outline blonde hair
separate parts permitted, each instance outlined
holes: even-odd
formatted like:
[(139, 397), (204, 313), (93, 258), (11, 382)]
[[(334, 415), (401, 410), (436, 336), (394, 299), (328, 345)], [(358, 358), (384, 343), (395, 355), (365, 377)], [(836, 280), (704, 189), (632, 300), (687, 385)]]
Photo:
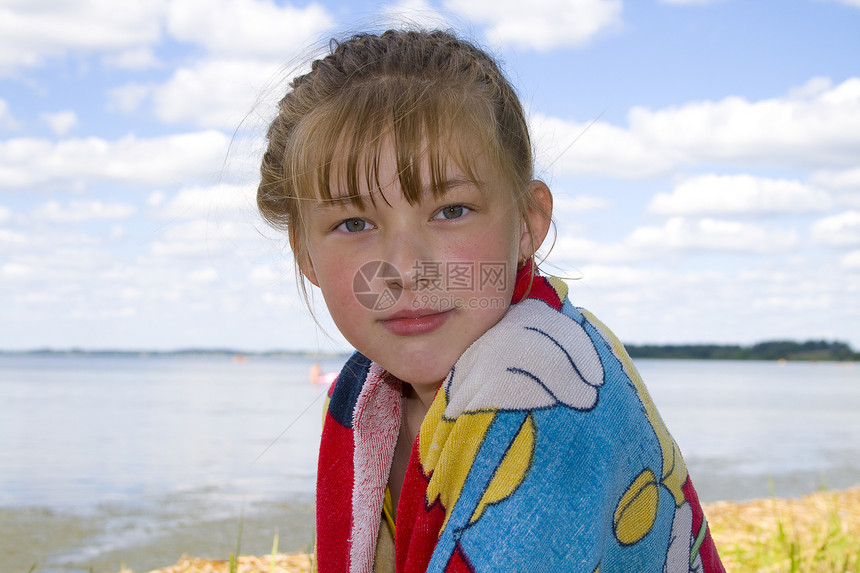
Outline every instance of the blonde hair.
[[(256, 204), (269, 224), (288, 233), (297, 263), (305, 251), (302, 200), (332, 200), (332, 182), (357, 204), (361, 205), (360, 176), (369, 189), (377, 189), (379, 160), (384, 144), (393, 140), (400, 185), (409, 203), (420, 202), (425, 183), (435, 196), (441, 194), (446, 159), (452, 158), (474, 181), (477, 177), (470, 167), (478, 153), (485, 153), (492, 167), (498, 169), (513, 194), (513, 202), (522, 214), (539, 208), (527, 188), (533, 177), (532, 149), (524, 113), (516, 93), (492, 58), (474, 45), (443, 31), (388, 31), (380, 35), (362, 34), (330, 43), (328, 55), (313, 62), (310, 72), (294, 79), (278, 107), (278, 114), (267, 130), (268, 147), (263, 157)], [(427, 161), (431, 181), (421, 182), (421, 165)]]

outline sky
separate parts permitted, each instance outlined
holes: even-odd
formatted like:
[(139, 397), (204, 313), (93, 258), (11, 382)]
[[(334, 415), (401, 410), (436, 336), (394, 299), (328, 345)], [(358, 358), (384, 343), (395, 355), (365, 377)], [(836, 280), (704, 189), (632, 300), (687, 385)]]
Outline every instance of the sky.
[(253, 204), (266, 127), (290, 77), (335, 36), (405, 25), (453, 28), (497, 57), (520, 95), (528, 115), (536, 150), (537, 173), (555, 193), (555, 240), (543, 268), (568, 280), (574, 303), (588, 308), (629, 344), (747, 344), (776, 339), (845, 341), (860, 350), (860, 0), (414, 0), (398, 3), (333, 0), (312, 3), (265, 0), (0, 0), (0, 349), (70, 348), (144, 350), (226, 347), (250, 351), (281, 349), (326, 352), (349, 350), (328, 316), (320, 295), (311, 291), (311, 312), (298, 289), (286, 237), (264, 225)]

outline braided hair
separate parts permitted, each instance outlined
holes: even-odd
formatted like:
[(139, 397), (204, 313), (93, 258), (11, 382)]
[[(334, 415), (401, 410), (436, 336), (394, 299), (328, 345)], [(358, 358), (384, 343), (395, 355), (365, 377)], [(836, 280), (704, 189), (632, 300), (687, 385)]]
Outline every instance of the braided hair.
[[(304, 252), (302, 202), (346, 196), (361, 206), (360, 181), (363, 176), (368, 189), (379, 189), (378, 162), (383, 146), (393, 141), (400, 185), (409, 203), (419, 202), (426, 188), (437, 194), (443, 191), (440, 187), (446, 161), (453, 160), (474, 180), (477, 176), (470, 167), (481, 153), (510, 186), (513, 204), (523, 213), (536, 207), (526, 189), (533, 176), (532, 149), (524, 113), (516, 93), (492, 58), (474, 45), (443, 31), (390, 31), (380, 34), (358, 34), (343, 41), (331, 40), (328, 55), (312, 62), (310, 71), (293, 79), (267, 132), (268, 145), (261, 163), (257, 200), (259, 211), (271, 226), (287, 231), (296, 260)], [(421, 181), (421, 165), (429, 165), (430, 182)]]

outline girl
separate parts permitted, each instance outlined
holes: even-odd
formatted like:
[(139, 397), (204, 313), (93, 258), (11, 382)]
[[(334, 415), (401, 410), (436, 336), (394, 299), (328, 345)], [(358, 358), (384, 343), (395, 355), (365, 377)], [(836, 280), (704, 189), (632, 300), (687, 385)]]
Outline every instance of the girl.
[(367, 571), (723, 571), (683, 461), (621, 344), (600, 322), (568, 301), (565, 283), (538, 274), (533, 259), (551, 224), (552, 197), (546, 185), (534, 179), (529, 133), (519, 100), (491, 57), (472, 45), (443, 32), (390, 31), (378, 36), (367, 34), (332, 43), (330, 54), (293, 81), (270, 127), (258, 191), (258, 207), (270, 223), (287, 231), (300, 273), (321, 291), (336, 326), (357, 350), (344, 367), (330, 393), (320, 451), (317, 496), (317, 564), (320, 572)]

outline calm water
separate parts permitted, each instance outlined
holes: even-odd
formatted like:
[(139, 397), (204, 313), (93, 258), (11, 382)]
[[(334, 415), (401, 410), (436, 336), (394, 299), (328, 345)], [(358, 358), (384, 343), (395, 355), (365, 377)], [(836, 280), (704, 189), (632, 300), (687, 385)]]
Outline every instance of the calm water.
[[(276, 531), (281, 551), (302, 550), (312, 546), (313, 488), (324, 389), (307, 382), (311, 358), (252, 359), (241, 364), (225, 358), (0, 357), (0, 572), (26, 572), (35, 563), (39, 572), (118, 571), (124, 565), (140, 572), (174, 563), (183, 553), (221, 559), (235, 550), (239, 523), (243, 522), (242, 553), (269, 553)], [(860, 484), (860, 364), (685, 361), (638, 360), (637, 364), (662, 414), (681, 447), (703, 501), (778, 495), (800, 495), (822, 487), (840, 488)], [(341, 360), (322, 361), (324, 370), (337, 370)]]

